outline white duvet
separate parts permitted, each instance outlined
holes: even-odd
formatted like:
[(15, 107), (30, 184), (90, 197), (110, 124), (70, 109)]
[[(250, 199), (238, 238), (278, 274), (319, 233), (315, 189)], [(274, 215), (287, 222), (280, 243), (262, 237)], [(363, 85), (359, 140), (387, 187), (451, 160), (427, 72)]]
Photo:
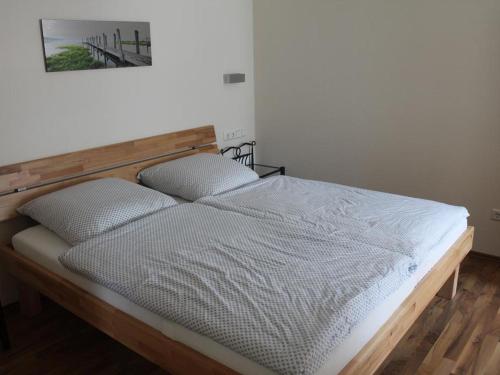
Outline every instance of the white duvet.
[(419, 263), (426, 256), (428, 251), (443, 239), (449, 230), (470, 215), (464, 207), (453, 206), (432, 201), (372, 191), (324, 182), (300, 179), (286, 176), (276, 176), (215, 197), (206, 197), (197, 202), (203, 204), (260, 218), (298, 223), (328, 234), (341, 233), (350, 235), (354, 239), (394, 251), (400, 252), (413, 258)]
[(295, 224), (263, 220), (194, 203), (176, 206), (138, 220), (73, 247), (58, 258), (66, 268), (108, 288), (150, 311), (206, 337), (279, 374), (315, 374), (325, 363), (331, 351), (339, 345), (357, 324), (414, 274), (413, 260), (408, 256), (354, 240), (340, 234), (327, 236)]
[(320, 182), (281, 176), (258, 182), (232, 192), (167, 209), (97, 237), (68, 250), (58, 258), (65, 267), (114, 291), (150, 311), (211, 339), (272, 371), (282, 374), (314, 374), (325, 365), (329, 356), (372, 311), (379, 306), (418, 270), (426, 257), (456, 225), (469, 215), (466, 209), (440, 203)]

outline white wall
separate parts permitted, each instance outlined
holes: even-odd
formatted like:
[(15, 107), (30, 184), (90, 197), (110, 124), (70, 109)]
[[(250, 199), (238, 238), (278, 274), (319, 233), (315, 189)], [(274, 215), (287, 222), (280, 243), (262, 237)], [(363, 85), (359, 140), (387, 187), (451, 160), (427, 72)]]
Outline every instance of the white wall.
[[(249, 140), (254, 138), (253, 35), (252, 0), (103, 0), (0, 0), (0, 166), (41, 157), (209, 124), (215, 124), (220, 142), (223, 129), (242, 128), (247, 130)], [(108, 70), (53, 73), (45, 73), (39, 23), (40, 18), (151, 21), (153, 66), (145, 68), (113, 69)], [(239, 85), (223, 85), (223, 72), (243, 72), (247, 74), (247, 83)]]
[[(247, 139), (254, 139), (253, 19), (252, 0), (0, 0), (0, 166), (8, 164), (122, 141), (215, 123), (220, 146), (224, 129), (247, 129)], [(149, 21), (151, 25), (153, 67), (53, 73), (45, 73), (39, 22), (40, 18), (137, 21)], [(0, 295), (3, 303), (12, 302), (16, 297), (12, 281), (0, 270)], [(247, 82), (239, 85), (223, 85), (223, 73), (242, 72), (247, 74)], [(0, 226), (0, 239), (8, 238), (24, 225), (23, 221)]]
[(500, 223), (489, 220), (491, 208), (500, 207), (500, 1), (496, 0), (330, 0), (254, 0), (254, 15), (256, 74), (256, 129), (261, 161), (285, 163), (292, 175), (326, 180), (468, 206), (472, 214), (471, 222), (478, 228), (475, 250), (500, 255)]

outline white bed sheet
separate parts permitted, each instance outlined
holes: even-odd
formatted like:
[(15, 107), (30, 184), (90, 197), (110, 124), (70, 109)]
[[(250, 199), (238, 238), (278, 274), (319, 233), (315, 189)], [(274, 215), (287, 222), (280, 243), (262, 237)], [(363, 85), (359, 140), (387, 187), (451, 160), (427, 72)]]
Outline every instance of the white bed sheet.
[[(118, 294), (104, 287), (68, 270), (59, 262), (58, 257), (71, 247), (55, 234), (42, 226), (35, 226), (17, 234), (12, 240), (15, 250), (20, 253), (111, 305), (142, 321), (172, 339), (182, 343), (207, 356), (243, 374), (273, 374), (273, 372), (223, 346), (204, 336), (198, 334), (163, 318), (135, 304)], [(339, 373), (388, 319), (397, 308), (467, 228), (467, 219), (457, 223), (438, 244), (430, 251), (428, 256), (411, 278), (374, 310), (370, 313), (368, 317), (353, 330), (343, 343), (330, 354), (327, 362), (317, 374), (333, 375)]]

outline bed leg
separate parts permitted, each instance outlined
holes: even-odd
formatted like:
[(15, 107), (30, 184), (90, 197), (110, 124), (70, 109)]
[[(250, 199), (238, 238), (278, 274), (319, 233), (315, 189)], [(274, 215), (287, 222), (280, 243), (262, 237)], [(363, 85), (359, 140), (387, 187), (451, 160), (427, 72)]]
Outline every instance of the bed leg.
[(458, 266), (447, 281), (446, 282), (438, 293), (437, 296), (441, 297), (445, 299), (452, 300), (455, 296), (457, 291), (460, 266)]
[(27, 284), (19, 283), (19, 296), (20, 310), (22, 315), (30, 318), (35, 316), (40, 313), (42, 309), (41, 302), (41, 298), (39, 292), (26, 285)]

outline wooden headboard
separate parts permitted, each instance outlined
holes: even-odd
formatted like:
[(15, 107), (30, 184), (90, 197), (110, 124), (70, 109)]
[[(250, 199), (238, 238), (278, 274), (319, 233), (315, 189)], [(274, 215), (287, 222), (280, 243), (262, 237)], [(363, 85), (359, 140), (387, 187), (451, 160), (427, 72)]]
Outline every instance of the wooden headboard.
[(138, 172), (147, 167), (166, 161), (180, 158), (201, 152), (218, 153), (214, 125), (202, 127), (141, 139), (81, 151), (0, 167), (0, 221), (8, 220), (17, 216), (16, 209), (26, 202), (44, 194), (72, 185), (86, 181), (106, 177), (117, 177), (136, 182)]

